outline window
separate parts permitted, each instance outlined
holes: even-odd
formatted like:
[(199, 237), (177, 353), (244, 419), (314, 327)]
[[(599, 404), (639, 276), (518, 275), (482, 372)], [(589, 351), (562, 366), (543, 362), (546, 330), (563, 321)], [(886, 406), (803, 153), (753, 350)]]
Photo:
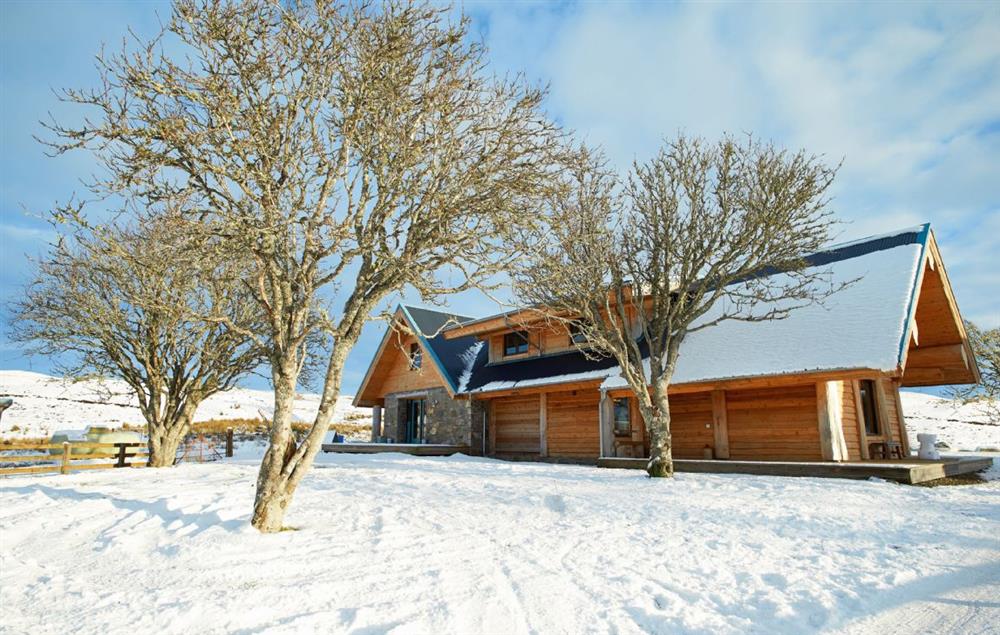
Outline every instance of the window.
[(617, 398), (613, 400), (613, 422), (615, 435), (631, 435), (630, 405), (629, 398)]
[(527, 353), (529, 349), (528, 336), (527, 332), (521, 331), (515, 331), (504, 335), (503, 344), (504, 356), (509, 356)]
[(420, 370), (422, 363), (422, 352), (418, 343), (411, 343), (410, 348), (410, 370)]
[(581, 332), (579, 325), (575, 324), (571, 324), (569, 327), (569, 332), (570, 344), (584, 344), (588, 341), (585, 333)]
[(861, 400), (865, 425), (865, 430), (867, 435), (880, 435), (881, 426), (878, 417), (878, 412), (877, 401), (874, 380), (861, 380), (859, 384)]

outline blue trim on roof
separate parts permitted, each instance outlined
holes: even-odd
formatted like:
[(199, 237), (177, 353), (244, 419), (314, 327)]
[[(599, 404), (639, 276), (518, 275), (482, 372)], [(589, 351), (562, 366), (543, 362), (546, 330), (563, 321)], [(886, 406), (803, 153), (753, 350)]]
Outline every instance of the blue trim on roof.
[[(617, 363), (613, 358), (593, 359), (587, 358), (583, 353), (573, 350), (562, 354), (536, 357), (499, 364), (493, 364), (476, 367), (465, 389), (466, 394), (493, 382), (511, 382), (516, 388), (517, 382), (541, 379), (563, 375), (570, 376), (613, 368)], [(804, 257), (809, 266), (823, 266), (877, 252), (913, 244), (921, 244), (926, 251), (929, 223), (912, 230), (855, 241), (839, 246), (835, 245), (827, 249)], [(640, 339), (640, 348), (645, 356), (648, 349), (645, 341)], [(778, 270), (762, 273), (757, 276), (774, 275)], [(913, 294), (911, 294), (909, 313), (913, 311)]]
[(452, 393), (457, 392), (457, 385), (450, 375), (446, 370), (444, 365), (416, 322), (412, 316), (407, 306), (401, 304), (397, 306), (403, 313), (409, 323), (411, 328), (420, 340), (425, 350), (429, 352), (433, 360), (441, 374), (448, 382)]
[(902, 364), (904, 353), (911, 334), (911, 326), (916, 308), (916, 302), (919, 290), (917, 286), (922, 279), (922, 272), (928, 247), (930, 232), (930, 223), (925, 223), (922, 227), (918, 234), (917, 239), (921, 246), (920, 256), (918, 260), (918, 267), (914, 274), (913, 284), (911, 290), (909, 302), (904, 320), (904, 326), (897, 357), (897, 364)]
[[(458, 392), (461, 373), (466, 369), (462, 358), (464, 353), (478, 342), (478, 338), (472, 335), (448, 340), (441, 332), (431, 338), (426, 337), (426, 332), (436, 332), (450, 320), (464, 322), (470, 319), (464, 316), (400, 304), (397, 308), (404, 316), (437, 367), (440, 373), (446, 380), (453, 394)], [(486, 362), (482, 349), (473, 364), (473, 371)]]

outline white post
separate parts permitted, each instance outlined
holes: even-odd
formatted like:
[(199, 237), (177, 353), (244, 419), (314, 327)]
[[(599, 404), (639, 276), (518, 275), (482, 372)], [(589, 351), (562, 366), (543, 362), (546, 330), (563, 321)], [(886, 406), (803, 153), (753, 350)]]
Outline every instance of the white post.
[(381, 406), (376, 405), (372, 407), (372, 436), (371, 441), (376, 443), (381, 435)]

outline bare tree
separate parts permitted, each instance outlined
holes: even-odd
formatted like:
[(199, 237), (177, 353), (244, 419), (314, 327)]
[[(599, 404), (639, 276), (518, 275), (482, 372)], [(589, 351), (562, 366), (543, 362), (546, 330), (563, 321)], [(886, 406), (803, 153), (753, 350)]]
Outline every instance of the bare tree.
[(539, 308), (529, 318), (559, 322), (580, 332), (580, 349), (590, 356), (613, 356), (619, 364), (622, 376), (636, 396), (638, 408), (650, 434), (649, 475), (658, 477), (673, 475), (668, 392), (682, 343), (688, 334), (730, 320), (758, 321), (782, 319), (798, 307), (820, 301), (834, 291), (828, 271), (806, 267), (803, 255), (817, 250), (828, 241), (832, 218), (825, 195), (837, 171), (803, 152), (791, 154), (769, 145), (726, 137), (714, 144), (681, 136), (666, 143), (657, 156), (646, 164), (637, 164), (624, 184), (598, 156), (583, 150), (569, 180), (571, 194), (551, 200), (546, 227), (534, 234), (529, 256), (514, 275), (518, 297)]
[(226, 326), (230, 323), (249, 330), (257, 319), (257, 308), (241, 283), (246, 264), (219, 250), (220, 241), (204, 241), (176, 211), (161, 215), (143, 214), (138, 222), (88, 226), (74, 205), (57, 211), (55, 226), (63, 232), (49, 255), (39, 262), (36, 277), (13, 307), (12, 335), (36, 353), (57, 356), (66, 375), (78, 378), (95, 375), (122, 378), (135, 393), (148, 430), (149, 466), (172, 466), (179, 444), (188, 432), (197, 408), (204, 399), (226, 389), (262, 363), (262, 350), (247, 336)]
[[(279, 531), (294, 490), (312, 464), (332, 416), (346, 358), (366, 323), (389, 295), (410, 287), (426, 299), (480, 285), (506, 267), (514, 228), (532, 220), (553, 183), (563, 136), (539, 109), (545, 91), (525, 85), (522, 79), (498, 79), (485, 73), (485, 48), (470, 41), (467, 18), (450, 19), (450, 8), (409, 2), (339, 4), (251, 0), (243, 3), (178, 0), (165, 36), (180, 41), (185, 57), (169, 58), (155, 42), (143, 43), (137, 52), (100, 60), (105, 82), (96, 90), (67, 92), (67, 100), (94, 107), (99, 114), (78, 129), (53, 124), (57, 152), (87, 146), (100, 158), (111, 177), (103, 184), (111, 191), (131, 186), (153, 200), (179, 192), (200, 202), (203, 215), (218, 222), (232, 247), (252, 255), (255, 267), (248, 280), (267, 327), (255, 335), (267, 347), (275, 393), (274, 421), (258, 481), (252, 525), (265, 532)], [(302, 439), (292, 437), (291, 404), (311, 334), (324, 333), (329, 350), (317, 418)], [(150, 172), (159, 173), (154, 181), (136, 178)]]
[(974, 403), (983, 414), (993, 423), (1000, 424), (1000, 328), (985, 329), (966, 319), (965, 326), (973, 352), (980, 370), (981, 383), (977, 385), (955, 387), (951, 389), (951, 397), (963, 403)]

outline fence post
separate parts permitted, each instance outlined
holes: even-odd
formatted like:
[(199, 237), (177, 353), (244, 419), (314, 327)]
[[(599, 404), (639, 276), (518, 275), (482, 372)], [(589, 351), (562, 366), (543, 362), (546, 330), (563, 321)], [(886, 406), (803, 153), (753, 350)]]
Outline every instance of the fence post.
[(63, 442), (62, 445), (63, 451), (61, 464), (60, 471), (61, 474), (67, 474), (69, 470), (71, 446), (69, 442)]
[(232, 427), (228, 427), (226, 431), (226, 457), (233, 457), (234, 452), (233, 445), (234, 432)]
[(124, 443), (117, 444), (119, 450), (118, 453), (118, 459), (115, 467), (118, 468), (122, 467), (126, 467), (126, 451), (127, 445)]

